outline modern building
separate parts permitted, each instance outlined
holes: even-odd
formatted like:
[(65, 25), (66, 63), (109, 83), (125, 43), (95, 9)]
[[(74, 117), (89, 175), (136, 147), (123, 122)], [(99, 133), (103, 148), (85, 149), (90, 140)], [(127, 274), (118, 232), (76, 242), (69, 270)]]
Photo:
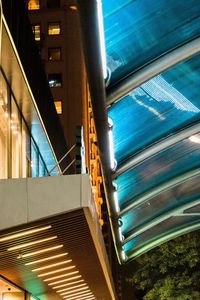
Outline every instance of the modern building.
[[(83, 34), (80, 19), (80, 12), (76, 1), (56, 0), (25, 0), (25, 4), (27, 9), (35, 40), (45, 68), (47, 79), (49, 83), (58, 115), (60, 119), (65, 136), (68, 142), (69, 148), (76, 142), (77, 126), (83, 128), (83, 134), (85, 149), (85, 161), (87, 170), (90, 175), (94, 195), (99, 216), (100, 223), (102, 227), (108, 255), (114, 274), (118, 274), (116, 258), (113, 249), (113, 245), (107, 210), (103, 181), (100, 163), (100, 157), (99, 153), (95, 127), (95, 123), (91, 101), (89, 85), (85, 63), (85, 59), (83, 43)], [(73, 159), (76, 154), (72, 149), (71, 157)]]
[[(101, 230), (101, 214), (95, 201), (95, 184), (91, 183), (93, 177), (87, 174), (62, 175), (70, 171), (71, 158), (63, 159), (70, 148), (71, 144), (66, 142), (66, 137), (63, 133), (45, 75), (43, 71), (26, 13), (23, 1), (6, 0), (1, 3), (0, 57), (1, 67), (0, 89), (1, 133), (0, 138), (1, 156), (0, 205), (1, 209), (0, 232), (0, 299), (50, 299), (117, 299)], [(100, 174), (96, 174), (96, 178), (101, 181)], [(80, 158), (85, 158), (83, 152)]]
[[(138, 1), (125, 1), (105, 0), (99, 1), (78, 1), (85, 41), (84, 45), (87, 59), (87, 66), (91, 97), (93, 104), (99, 148), (101, 153), (105, 183), (106, 183), (110, 217), (119, 261), (125, 263), (171, 239), (200, 228), (199, 182), (200, 152), (200, 104), (198, 91), (200, 83), (200, 4), (199, 0), (187, 1), (146, 0)], [(95, 37), (98, 31), (98, 5), (102, 1), (104, 26), (105, 46), (105, 53), (100, 51), (99, 41)], [(108, 76), (106, 86), (102, 72), (102, 63), (101, 52), (107, 59)], [(110, 117), (110, 127), (105, 121)], [(112, 164), (109, 164), (109, 154), (112, 158)], [(109, 148), (108, 135), (111, 147)]]

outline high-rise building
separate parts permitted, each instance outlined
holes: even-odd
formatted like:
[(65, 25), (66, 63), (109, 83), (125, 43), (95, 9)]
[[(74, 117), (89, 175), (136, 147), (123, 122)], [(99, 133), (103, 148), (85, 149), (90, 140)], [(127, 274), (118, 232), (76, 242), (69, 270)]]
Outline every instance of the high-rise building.
[[(0, 205), (1, 209), (0, 232), (0, 299), (84, 299), (116, 299), (112, 278), (106, 253), (101, 228), (102, 224), (100, 188), (102, 184), (102, 179), (99, 168), (91, 168), (99, 161), (96, 145), (96, 141), (91, 108), (87, 106), (90, 123), (87, 133), (91, 140), (85, 148), (89, 158), (86, 157), (86, 163), (91, 173), (63, 176), (59, 176), (66, 172), (71, 162), (70, 157), (64, 162), (63, 158), (72, 144), (76, 142), (76, 135), (63, 134), (56, 112), (54, 104), (38, 55), (36, 46), (30, 28), (23, 1), (3, 0), (1, 12), (0, 60), (1, 64), (0, 93), (1, 132), (0, 137), (1, 156), (0, 161), (1, 167), (0, 182)], [(60, 75), (49, 81), (59, 85), (59, 77), (63, 85), (64, 81)], [(96, 155), (93, 160), (90, 156), (89, 147), (94, 147), (90, 155)], [(72, 128), (85, 123), (72, 124)], [(49, 52), (54, 57), (55, 51)], [(79, 152), (81, 159), (85, 156)], [(74, 14), (75, 8), (70, 8)], [(62, 92), (57, 94), (61, 98)], [(66, 137), (70, 136), (66, 143)]]
[[(70, 147), (76, 142), (77, 134), (77, 127), (83, 126), (83, 132), (85, 149), (86, 167), (91, 177), (92, 186), (100, 221), (104, 234), (110, 261), (115, 260), (111, 238), (111, 233), (109, 227), (109, 222), (105, 200), (103, 182), (101, 171), (95, 126), (88, 82), (82, 40), (82, 34), (79, 10), (76, 1), (54, 0), (25, 0), (25, 4), (27, 9), (35, 40), (45, 68), (47, 79), (49, 83), (57, 112), (61, 122), (64, 133)], [(72, 159), (76, 154), (72, 152)]]

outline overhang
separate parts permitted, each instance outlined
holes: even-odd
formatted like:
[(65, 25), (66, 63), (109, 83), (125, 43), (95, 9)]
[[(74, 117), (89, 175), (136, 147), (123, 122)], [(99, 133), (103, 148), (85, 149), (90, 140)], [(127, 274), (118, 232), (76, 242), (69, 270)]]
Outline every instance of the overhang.
[[(168, 240), (190, 231), (200, 228), (199, 184), (200, 150), (200, 104), (198, 91), (200, 84), (200, 4), (198, 0), (186, 1), (147, 0), (135, 1), (112, 0), (92, 1), (87, 0), (85, 4), (78, 0), (85, 44), (85, 50), (90, 88), (99, 147), (103, 167), (107, 198), (112, 230), (119, 261), (123, 263), (138, 256)], [(107, 77), (104, 83), (102, 68), (103, 62), (102, 55), (103, 49), (100, 42), (104, 25), (105, 49), (107, 60)], [(99, 16), (102, 10), (104, 24)]]
[(53, 300), (60, 299), (116, 299), (106, 253), (94, 202), (92, 197), (89, 175), (69, 175), (69, 176), (35, 178), (0, 180), (0, 205), (1, 209), (0, 230), (0, 274), (39, 299)]

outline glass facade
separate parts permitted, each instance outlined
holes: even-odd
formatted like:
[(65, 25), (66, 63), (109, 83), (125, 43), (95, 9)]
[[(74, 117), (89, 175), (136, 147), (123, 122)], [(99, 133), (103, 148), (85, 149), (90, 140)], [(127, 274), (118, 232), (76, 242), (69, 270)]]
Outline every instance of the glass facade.
[(0, 77), (0, 145), (0, 179), (7, 178), (15, 178), (31, 176), (31, 177), (40, 176), (44, 176), (47, 172), (47, 167), (46, 167), (39, 150), (36, 145), (34, 140), (31, 135), (25, 121), (22, 116), (10, 89), (10, 88), (1, 72)]

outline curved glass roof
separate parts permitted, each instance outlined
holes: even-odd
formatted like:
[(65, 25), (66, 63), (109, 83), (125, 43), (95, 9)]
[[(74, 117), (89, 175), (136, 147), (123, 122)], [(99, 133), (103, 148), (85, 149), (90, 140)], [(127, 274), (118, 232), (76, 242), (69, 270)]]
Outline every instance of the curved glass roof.
[(103, 0), (104, 23), (107, 60), (107, 65), (111, 72), (111, 85), (115, 84), (129, 73), (133, 72), (158, 57), (186, 42), (200, 35), (200, 26), (199, 28), (200, 17), (199, 13), (200, 9), (200, 2), (197, 0), (184, 1), (180, 0), (142, 0), (138, 1), (134, 0)]
[[(200, 44), (191, 54), (189, 47), (183, 60), (177, 56), (171, 65), (167, 66), (169, 53), (191, 43), (196, 39), (200, 38), (200, 2), (196, 0), (187, 1), (157, 0), (126, 1), (118, 0), (102, 0), (108, 73), (107, 84), (107, 95), (112, 90), (124, 89), (123, 96), (116, 97), (116, 92), (113, 100), (108, 98), (108, 116), (112, 121), (112, 140), (116, 165), (112, 180), (116, 191), (111, 195), (110, 200), (115, 202), (115, 207), (113, 223), (116, 246), (120, 261), (124, 262), (134, 258), (162, 243), (181, 234), (200, 228), (200, 190), (199, 186), (200, 172), (200, 96), (199, 92), (200, 82)], [(152, 68), (150, 80), (145, 77), (141, 84), (136, 89), (134, 83), (131, 90), (131, 79), (139, 69), (141, 78), (145, 67), (162, 58), (166, 63), (165, 70), (159, 73)], [(129, 78), (129, 88), (123, 87)]]

